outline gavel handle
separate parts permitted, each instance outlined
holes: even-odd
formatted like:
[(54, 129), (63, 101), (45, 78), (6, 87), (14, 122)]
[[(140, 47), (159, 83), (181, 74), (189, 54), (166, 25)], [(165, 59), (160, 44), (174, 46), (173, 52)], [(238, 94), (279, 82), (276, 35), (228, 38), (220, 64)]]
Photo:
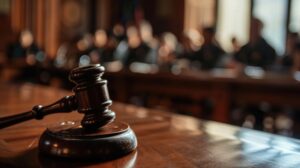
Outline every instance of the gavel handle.
[(33, 111), (30, 111), (26, 112), (19, 114), (6, 117), (1, 118), (0, 121), (0, 129), (13, 125), (19, 123), (32, 119), (36, 118), (35, 117), (34, 113)]
[(40, 120), (41, 119), (45, 116), (49, 114), (56, 113), (66, 112), (70, 112), (76, 109), (77, 109), (77, 102), (75, 96), (67, 96), (63, 98), (54, 103), (47, 106), (43, 106), (39, 105), (33, 107), (31, 111), (26, 112), (19, 114), (14, 115), (1, 118), (0, 119), (0, 129), (19, 123), (32, 119), (36, 119)]

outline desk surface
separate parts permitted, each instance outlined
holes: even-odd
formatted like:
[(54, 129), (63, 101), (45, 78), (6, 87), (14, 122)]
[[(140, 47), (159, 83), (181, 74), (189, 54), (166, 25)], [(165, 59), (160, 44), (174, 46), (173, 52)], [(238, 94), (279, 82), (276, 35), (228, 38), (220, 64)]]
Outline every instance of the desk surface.
[[(67, 114), (55, 114), (47, 117), (41, 121), (32, 120), (7, 128), (0, 130), (0, 167), (72, 167), (76, 166), (95, 167), (101, 166), (106, 167), (200, 167), (300, 167), (300, 141), (293, 139), (260, 132), (236, 127), (215, 122), (198, 120), (194, 118), (160, 111), (147, 109), (118, 103), (114, 103), (112, 108), (117, 114), (117, 120), (121, 120), (129, 123), (137, 135), (139, 144), (137, 151), (116, 160), (100, 163), (95, 161), (89, 162), (62, 160), (40, 156), (38, 155), (37, 148), (38, 139), (41, 134), (46, 128), (54, 123), (67, 120), (80, 120), (82, 116), (75, 112)], [(40, 104), (46, 105), (63, 96), (71, 93), (57, 89), (28, 84), (21, 85), (0, 85), (0, 116), (21, 112), (30, 109), (33, 105)]]

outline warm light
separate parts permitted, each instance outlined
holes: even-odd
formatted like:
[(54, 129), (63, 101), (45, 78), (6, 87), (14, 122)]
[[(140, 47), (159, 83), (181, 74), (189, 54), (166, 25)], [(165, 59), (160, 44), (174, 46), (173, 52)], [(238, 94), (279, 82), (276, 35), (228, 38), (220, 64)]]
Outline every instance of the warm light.
[(33, 36), (31, 32), (27, 30), (26, 30), (22, 32), (20, 38), (20, 42), (23, 47), (26, 48), (32, 45), (33, 41)]
[(108, 37), (107, 39), (107, 35), (105, 31), (103, 30), (98, 30), (97, 32), (96, 30), (95, 37), (95, 45), (98, 47), (104, 47), (106, 45)]

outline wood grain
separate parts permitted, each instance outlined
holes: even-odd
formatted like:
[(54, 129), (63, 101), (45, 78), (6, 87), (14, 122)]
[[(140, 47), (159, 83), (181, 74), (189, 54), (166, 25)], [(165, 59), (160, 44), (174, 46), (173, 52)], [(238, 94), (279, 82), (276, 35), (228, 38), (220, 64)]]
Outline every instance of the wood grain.
[[(56, 114), (48, 116), (43, 121), (37, 121), (33, 120), (0, 130), (0, 167), (140, 167), (144, 168), (177, 167), (254, 167), (300, 167), (300, 162), (299, 158), (300, 152), (300, 141), (298, 140), (265, 133), (232, 126), (216, 122), (200, 120), (192, 117), (178, 115), (162, 111), (148, 109), (120, 103), (114, 102), (112, 108), (117, 114), (117, 120), (128, 122), (137, 135), (139, 144), (137, 151), (118, 159), (102, 163), (96, 160), (90, 161), (80, 161), (64, 160), (42, 156), (38, 155), (37, 148), (38, 139), (45, 128), (55, 123), (66, 120), (81, 120), (82, 115), (76, 112), (65, 114)], [(3, 116), (20, 112), (25, 111), (37, 104), (46, 104), (71, 93), (58, 89), (29, 84), (15, 85), (2, 84), (0, 87), (0, 115)]]

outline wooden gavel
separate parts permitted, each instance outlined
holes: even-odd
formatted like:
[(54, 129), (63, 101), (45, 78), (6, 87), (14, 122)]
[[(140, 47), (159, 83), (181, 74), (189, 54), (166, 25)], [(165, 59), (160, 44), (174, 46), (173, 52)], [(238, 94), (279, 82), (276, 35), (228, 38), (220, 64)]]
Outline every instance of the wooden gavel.
[(85, 114), (81, 122), (82, 127), (88, 130), (94, 130), (107, 124), (111, 122), (115, 119), (115, 113), (108, 108), (112, 103), (109, 97), (109, 94), (107, 88), (107, 81), (102, 79), (101, 78), (104, 72), (104, 67), (99, 64), (76, 68), (71, 71), (69, 79), (77, 85), (73, 89), (74, 95), (65, 97), (50, 105), (45, 106), (39, 105), (33, 107), (31, 111), (30, 111), (15, 115), (1, 118), (0, 121), (0, 128), (4, 128), (18, 123), (32, 119), (41, 119), (45, 116), (49, 114), (65, 112), (70, 112), (76, 110), (80, 113)]
[(59, 125), (59, 129), (55, 129), (47, 128), (42, 134), (39, 141), (39, 149), (40, 153), (57, 157), (81, 159), (91, 159), (96, 158), (102, 160), (111, 159), (125, 155), (133, 151), (137, 148), (137, 139), (134, 132), (127, 123), (115, 121), (115, 113), (108, 108), (112, 103), (109, 97), (107, 86), (107, 81), (101, 78), (105, 70), (103, 66), (96, 64), (77, 68), (71, 71), (69, 79), (77, 85), (73, 89), (74, 95), (65, 97), (50, 105), (46, 106), (37, 105), (33, 107), (31, 111), (12, 116), (5, 117), (0, 119), (0, 128), (2, 128), (28, 120), (33, 119), (41, 119), (46, 115), (54, 113), (69, 112), (76, 110), (84, 115), (80, 125), (72, 125), (72, 128), (66, 127)]

